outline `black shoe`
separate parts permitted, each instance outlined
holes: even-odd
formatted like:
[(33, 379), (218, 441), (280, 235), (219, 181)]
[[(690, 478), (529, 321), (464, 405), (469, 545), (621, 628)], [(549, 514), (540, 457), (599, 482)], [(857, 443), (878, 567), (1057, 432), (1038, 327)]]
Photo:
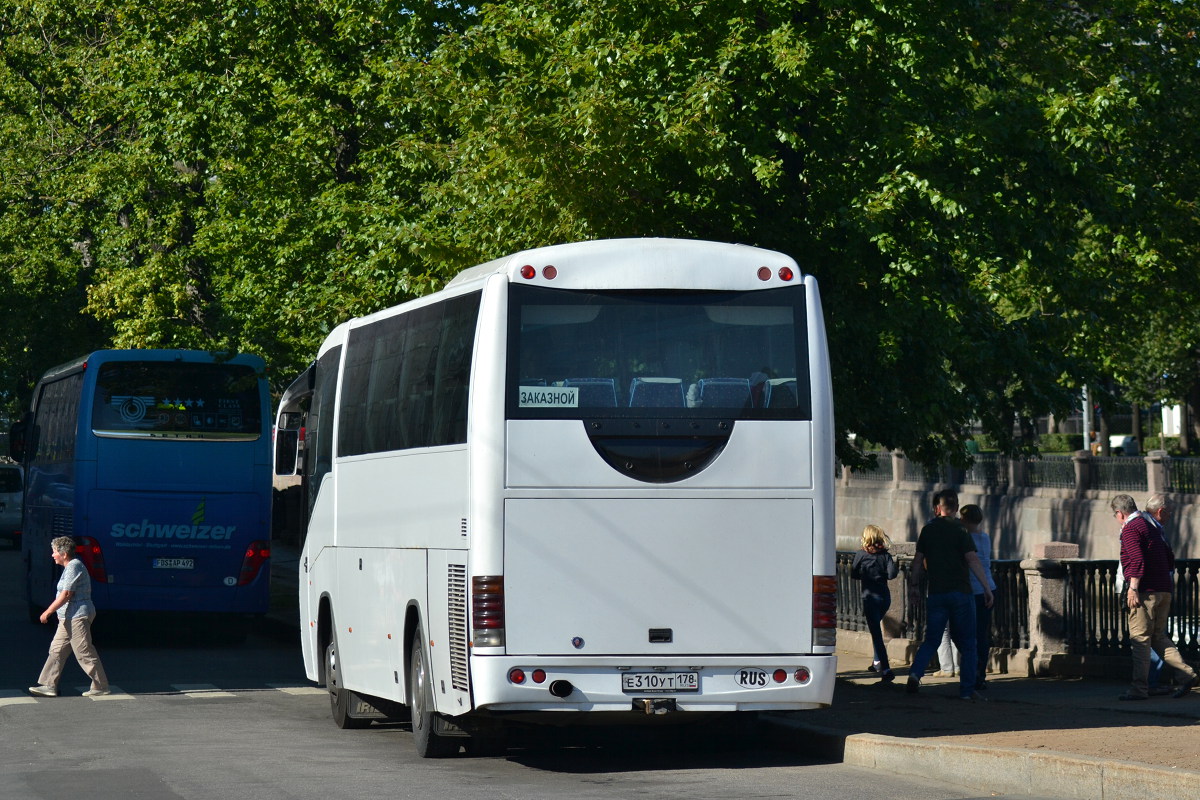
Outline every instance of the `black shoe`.
[(911, 694), (919, 694), (920, 680), (918, 677), (909, 675), (906, 684), (906, 693)]
[(872, 663), (872, 664), (868, 666), (867, 671), (870, 672), (874, 673), (878, 671), (876, 664), (877, 663)]
[(960, 699), (971, 702), (988, 702), (988, 698), (978, 691), (973, 691), (970, 695), (964, 696), (960, 696)]
[(1192, 679), (1186, 682), (1177, 689), (1175, 691), (1171, 696), (1175, 699), (1181, 699), (1189, 694), (1191, 689), (1200, 683), (1200, 675), (1194, 675)]
[(1138, 695), (1130, 693), (1121, 694), (1117, 699), (1120, 701), (1144, 701), (1148, 699), (1148, 696), (1144, 695)]
[(886, 684), (890, 684), (895, 680), (895, 676), (894, 672), (890, 669), (885, 669), (882, 674), (880, 679), (880, 683)]

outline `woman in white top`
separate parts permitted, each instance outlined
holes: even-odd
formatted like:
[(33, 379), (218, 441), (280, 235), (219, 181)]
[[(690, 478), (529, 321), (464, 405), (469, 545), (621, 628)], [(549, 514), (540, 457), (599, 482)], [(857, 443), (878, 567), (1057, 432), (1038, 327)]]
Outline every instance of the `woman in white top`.
[(57, 686), (70, 651), (72, 651), (83, 670), (91, 679), (91, 688), (83, 696), (102, 696), (110, 693), (108, 681), (91, 639), (91, 625), (96, 613), (91, 597), (90, 577), (84, 565), (75, 555), (76, 543), (70, 536), (57, 537), (51, 542), (52, 559), (64, 569), (57, 586), (58, 593), (54, 601), (40, 616), (41, 623), (47, 623), (53, 613), (58, 615), (58, 628), (50, 646), (49, 654), (36, 686), (28, 688), (31, 694), (44, 697), (58, 696)]

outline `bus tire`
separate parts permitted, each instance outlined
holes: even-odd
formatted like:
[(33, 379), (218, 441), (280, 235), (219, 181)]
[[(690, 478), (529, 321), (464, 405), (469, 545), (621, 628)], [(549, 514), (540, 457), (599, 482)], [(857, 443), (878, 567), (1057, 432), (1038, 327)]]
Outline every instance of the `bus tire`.
[(350, 709), (355, 700), (352, 692), (342, 687), (338, 668), (339, 658), (336, 627), (325, 650), (325, 669), (326, 687), (329, 694), (331, 714), (336, 725), (343, 729), (360, 729), (369, 725), (371, 720), (351, 717)]
[(414, 741), (418, 755), (423, 758), (444, 758), (458, 754), (460, 743), (457, 738), (441, 735), (435, 730), (437, 714), (433, 711), (434, 705), (431, 681), (423, 643), (424, 639), (422, 631), (418, 628), (413, 639), (410, 662), (411, 720)]

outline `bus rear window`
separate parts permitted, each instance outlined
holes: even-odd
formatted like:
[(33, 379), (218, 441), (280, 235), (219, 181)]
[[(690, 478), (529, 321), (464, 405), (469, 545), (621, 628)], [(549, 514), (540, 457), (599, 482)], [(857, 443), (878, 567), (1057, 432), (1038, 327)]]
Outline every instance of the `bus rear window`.
[(810, 419), (804, 287), (800, 286), (751, 292), (691, 291), (636, 291), (578, 292), (514, 285), (510, 289), (509, 373), (506, 405), (509, 418), (679, 417), (715, 417), (737, 419)]
[(92, 430), (98, 436), (174, 439), (257, 439), (261, 434), (262, 416), (257, 373), (248, 365), (157, 361), (116, 361), (100, 364), (92, 413)]

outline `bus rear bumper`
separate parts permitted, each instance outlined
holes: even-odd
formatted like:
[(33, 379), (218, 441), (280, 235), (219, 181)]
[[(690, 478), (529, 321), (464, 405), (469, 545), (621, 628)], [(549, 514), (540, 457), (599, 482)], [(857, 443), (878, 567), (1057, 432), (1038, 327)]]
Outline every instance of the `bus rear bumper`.
[(93, 583), (93, 602), (99, 612), (110, 611), (173, 611), (177, 612), (266, 614), (269, 607), (268, 587), (264, 579), (261, 585), (252, 584), (244, 587), (162, 587), (110, 584), (99, 586)]
[[(774, 657), (668, 658), (588, 658), (574, 659), (473, 655), (471, 661), (473, 699), (475, 710), (504, 711), (607, 711), (653, 710), (689, 712), (784, 711), (822, 708), (831, 705), (836, 672), (835, 655), (790, 655)], [(515, 681), (514, 669), (524, 676), (523, 682)]]

